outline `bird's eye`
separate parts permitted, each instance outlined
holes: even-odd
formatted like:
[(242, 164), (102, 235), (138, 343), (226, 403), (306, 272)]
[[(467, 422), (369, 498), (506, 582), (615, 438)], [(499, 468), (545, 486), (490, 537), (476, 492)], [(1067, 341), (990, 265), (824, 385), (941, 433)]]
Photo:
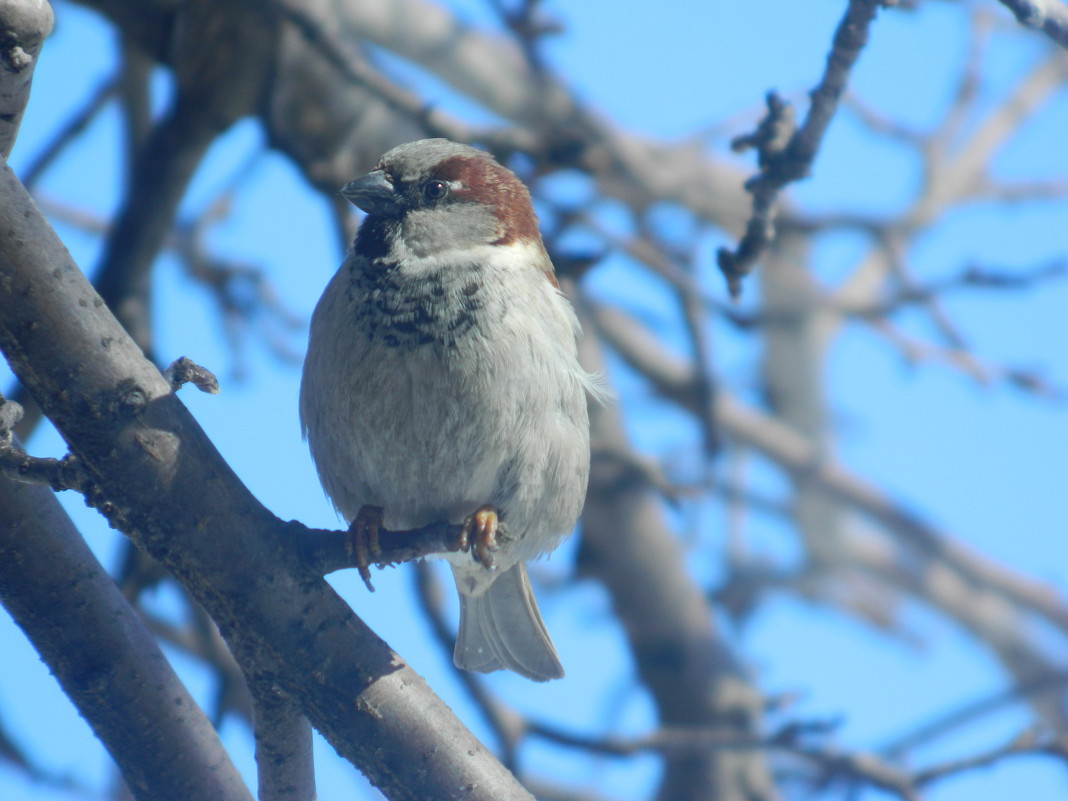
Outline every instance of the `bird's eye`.
[(433, 180), (428, 183), (424, 189), (424, 193), (427, 199), (432, 200), (439, 200), (447, 195), (449, 191), (449, 186), (446, 182), (439, 180)]

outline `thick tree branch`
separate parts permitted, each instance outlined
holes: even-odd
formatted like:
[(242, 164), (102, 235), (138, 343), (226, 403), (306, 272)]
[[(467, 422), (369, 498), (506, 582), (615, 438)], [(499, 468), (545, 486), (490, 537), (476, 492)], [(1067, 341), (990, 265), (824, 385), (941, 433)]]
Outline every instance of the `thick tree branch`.
[(258, 801), (315, 801), (316, 795), (311, 727), (297, 705), (271, 685), (255, 683), (250, 686), (253, 704), (253, 723), (256, 746), (256, 757), (258, 773)]
[(251, 796), (218, 739), (214, 729), (172, 669), (153, 638), (79, 534), (49, 489), (0, 479), (0, 599), (119, 766), (129, 787), (139, 798), (178, 801), (199, 798), (226, 801), (250, 801)]
[[(0, 396), (0, 475), (17, 482), (48, 487), (56, 491), (72, 490), (87, 495), (96, 491), (92, 473), (76, 455), (68, 454), (61, 459), (31, 456), (13, 444), (8, 432), (13, 421), (17, 421), (20, 413), (18, 405)], [(379, 540), (374, 562), (379, 568), (411, 561), (430, 555), (458, 550), (463, 525), (437, 521), (418, 529), (406, 530), (379, 529)], [(340, 570), (359, 566), (352, 552), (350, 532), (320, 529), (309, 529), (296, 523), (289, 523), (289, 536), (298, 552), (303, 566), (318, 577)], [(162, 374), (175, 391), (185, 382), (175, 378), (172, 369), (177, 365), (183, 365), (181, 370), (189, 370), (185, 363), (203, 371), (183, 356)], [(99, 510), (106, 515), (111, 515), (111, 506), (105, 500)], [(213, 381), (214, 376), (203, 370)], [(198, 375), (197, 381), (207, 380)]]
[[(502, 763), (515, 772), (517, 765), (517, 751), (525, 726), (519, 715), (499, 702), (479, 677), (472, 673), (457, 669), (457, 678), (495, 734)], [(445, 619), (442, 584), (434, 573), (433, 567), (425, 562), (417, 562), (413, 574), (415, 589), (424, 613), (445, 658), (451, 661), (456, 639), (452, 629)]]
[(109, 519), (172, 571), (215, 620), (249, 679), (275, 681), (342, 755), (360, 767), (391, 799), (530, 799), (528, 795), (401, 659), (357, 618), (327, 584), (300, 564), (286, 525), (279, 523), (240, 483), (154, 367), (109, 314), (9, 169), (0, 170), (0, 344), (16, 375), (27, 386), (93, 476), (88, 502), (109, 507)]

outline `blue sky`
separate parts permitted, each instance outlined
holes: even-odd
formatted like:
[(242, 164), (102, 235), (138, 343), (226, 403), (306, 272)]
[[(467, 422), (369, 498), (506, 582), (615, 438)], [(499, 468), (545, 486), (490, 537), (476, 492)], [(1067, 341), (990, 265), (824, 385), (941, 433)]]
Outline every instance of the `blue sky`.
[[(980, 386), (941, 364), (910, 365), (870, 327), (852, 322), (834, 343), (825, 376), (842, 461), (966, 543), (1064, 591), (1068, 576), (1068, 427), (1063, 404), (1025, 397), (1001, 384)], [(549, 64), (610, 120), (651, 137), (674, 140), (713, 129), (709, 145), (722, 158), (726, 140), (756, 120), (768, 88), (799, 100), (818, 78), (843, 3), (832, 0), (645, 4), (591, 1), (548, 5), (568, 30), (545, 46)], [(768, 603), (743, 631), (732, 633), (763, 689), (800, 695), (792, 715), (842, 719), (838, 740), (843, 747), (870, 749), (932, 717), (1004, 687), (1004, 674), (992, 658), (945, 621), (917, 607), (904, 612), (922, 645), (891, 639), (839, 616), (783, 596)], [(217, 316), (166, 256), (156, 276), (158, 351), (165, 361), (185, 354), (218, 373), (224, 392), (214, 398), (183, 389), (183, 399), (241, 478), (279, 517), (332, 528), (338, 522), (320, 489), (296, 423), (298, 368), (281, 366), (253, 341), (244, 350), (246, 378), (235, 380)], [(486, 680), (510, 705), (585, 732), (642, 733), (653, 724), (650, 699), (634, 686), (607, 596), (590, 582), (554, 589), (568, 574), (574, 541), (535, 569), (542, 608), (568, 671), (567, 680), (539, 686), (499, 673)], [(237, 192), (234, 215), (210, 233), (217, 252), (263, 267), (289, 308), (305, 318), (340, 259), (325, 207), (284, 159), (268, 153)], [(927, 3), (914, 13), (883, 11), (851, 84), (867, 104), (919, 131), (931, 128), (944, 111), (953, 87), (947, 78), (967, 47), (958, 4)], [(1068, 204), (977, 205), (959, 210), (910, 250), (910, 268), (925, 281), (954, 274), (971, 261), (1018, 271), (1065, 255)], [(107, 758), (14, 625), (0, 617), (0, 715), (42, 765), (96, 788), (107, 782)], [(945, 306), (982, 360), (1036, 368), (1061, 387), (1068, 383), (1068, 281), (1010, 293), (959, 292)], [(917, 160), (897, 143), (871, 137), (849, 112), (836, 119), (810, 179), (791, 191), (795, 204), (811, 212), (892, 213), (906, 207), (920, 182)], [(38, 68), (33, 97), (12, 162), (18, 170), (112, 67), (112, 38), (88, 11), (64, 3), (57, 6), (57, 27)], [(372, 597), (353, 573), (330, 578), (361, 616), (422, 673), (477, 734), (487, 735), (410, 599), (411, 572), (403, 567), (377, 574)], [(44, 180), (41, 194), (104, 215), (120, 197), (118, 115), (112, 108)], [(1023, 759), (937, 785), (928, 796), (935, 801), (1050, 800), (1068, 796), (1064, 771), (1048, 761)], [(1062, 90), (994, 161), (998, 178), (1068, 177), (1068, 97)], [(693, 427), (621, 372), (617, 376), (636, 444), (671, 467), (691, 465), (699, 446)], [(536, 746), (524, 753), (524, 765), (624, 800), (647, 797), (656, 780), (653, 760), (575, 762), (555, 748)], [(679, 347), (677, 312), (671, 291), (612, 257), (587, 276), (588, 291), (636, 311)], [(1001, 22), (984, 63), (983, 108), (991, 108), (1045, 49), (1036, 35), (1018, 30), (990, 3)], [(184, 206), (191, 213), (202, 207), (264, 143), (254, 123), (238, 124), (210, 154)], [(709, 333), (726, 388), (750, 400), (757, 396), (759, 340), (714, 320)], [(1024, 711), (1010, 707), (921, 753), (923, 763), (1000, 743), (1027, 721)], [(725, 510), (711, 502), (678, 515), (682, 533), (701, 532), (690, 559), (696, 576), (717, 575)], [(820, 240), (811, 269), (829, 287), (849, 274), (865, 245), (856, 235), (842, 234)], [(795, 537), (783, 522), (752, 514), (746, 526), (752, 546), (780, 560), (797, 553)], [(319, 741), (320, 798), (350, 797), (366, 783)], [(106, 565), (115, 564), (116, 540), (97, 515), (68, 493), (63, 500)], [(0, 765), (0, 797), (14, 801), (67, 798)], [(227, 719), (221, 732), (237, 763), (253, 780), (251, 744), (242, 723)], [(99, 240), (66, 226), (58, 227), (77, 261), (89, 272), (97, 256)], [(199, 699), (210, 700), (210, 675), (178, 656), (176, 665)], [(757, 462), (751, 470), (761, 491), (789, 500), (784, 478)], [(913, 336), (931, 335), (923, 316), (907, 311), (895, 321)], [(62, 453), (57, 435), (43, 431), (31, 444), (41, 456)], [(487, 2), (454, 3), (476, 22), (487, 20)], [(164, 589), (151, 602), (162, 614), (174, 614), (175, 602)], [(758, 293), (751, 282), (741, 308), (752, 308)], [(289, 343), (303, 353), (304, 333), (295, 331)], [(724, 296), (709, 260), (709, 287)]]

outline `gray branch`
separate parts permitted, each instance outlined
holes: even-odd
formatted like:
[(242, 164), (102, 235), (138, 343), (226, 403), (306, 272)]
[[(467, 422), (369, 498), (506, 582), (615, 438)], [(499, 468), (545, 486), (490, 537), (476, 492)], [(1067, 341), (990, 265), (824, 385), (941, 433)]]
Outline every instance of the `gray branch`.
[(735, 149), (758, 148), (761, 172), (745, 185), (752, 196), (752, 214), (743, 237), (734, 251), (724, 248), (717, 250), (717, 261), (732, 297), (737, 298), (741, 290), (741, 281), (774, 238), (779, 193), (790, 183), (807, 177), (827, 129), (837, 110), (839, 100), (846, 87), (851, 70), (867, 41), (869, 28), (882, 2), (878, 0), (850, 0), (847, 10), (839, 24), (821, 81), (812, 92), (810, 108), (803, 124), (794, 131), (791, 107), (774, 93), (767, 95), (767, 116), (755, 134), (735, 140)]
[(1022, 25), (1042, 32), (1063, 48), (1068, 49), (1068, 7), (1060, 0), (998, 0), (1011, 11)]
[(107, 509), (110, 520), (171, 571), (213, 617), (249, 680), (276, 682), (342, 756), (353, 762), (391, 799), (531, 799), (512, 775), (480, 744), (415, 672), (363, 623), (321, 578), (302, 567), (288, 526), (269, 513), (236, 477), (162, 377), (104, 306), (7, 166), (0, 170), (0, 229), (17, 234), (0, 238), (0, 345), (18, 378), (29, 388), (92, 476), (87, 502)]
[(0, 600), (33, 644), (66, 693), (121, 768), (126, 783), (139, 798), (179, 801), (196, 798), (224, 801), (251, 801), (251, 797), (210, 723), (172, 669), (158, 645), (47, 488), (0, 479)]
[(297, 706), (274, 687), (257, 683), (250, 685), (253, 705), (253, 723), (256, 746), (256, 759), (258, 771), (258, 801), (316, 801), (316, 789), (312, 748), (312, 732), (308, 721)]

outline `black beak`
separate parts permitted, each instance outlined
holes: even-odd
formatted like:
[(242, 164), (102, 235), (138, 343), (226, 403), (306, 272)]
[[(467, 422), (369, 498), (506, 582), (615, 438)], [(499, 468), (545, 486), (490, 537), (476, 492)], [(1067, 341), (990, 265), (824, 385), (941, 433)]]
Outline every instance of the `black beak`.
[(345, 185), (341, 190), (341, 194), (350, 202), (369, 215), (394, 216), (399, 215), (399, 199), (392, 184), (384, 171), (380, 170), (375, 170)]

